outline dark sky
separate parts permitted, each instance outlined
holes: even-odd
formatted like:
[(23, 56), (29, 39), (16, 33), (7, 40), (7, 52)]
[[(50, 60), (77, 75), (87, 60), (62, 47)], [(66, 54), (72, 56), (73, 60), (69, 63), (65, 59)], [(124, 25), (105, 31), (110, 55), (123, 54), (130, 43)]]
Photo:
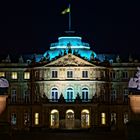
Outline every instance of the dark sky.
[[(103, 0), (71, 0), (72, 27), (72, 29), (76, 31), (76, 34), (83, 37), (83, 41), (89, 42), (93, 50), (98, 53), (135, 53), (140, 53), (140, 18), (139, 3), (135, 0), (109, 0), (111, 1)], [(68, 15), (61, 15), (61, 13), (68, 5), (69, 0), (35, 0), (29, 1), (20, 0), (18, 1), (9, 1), (7, 10), (8, 20), (7, 19), (3, 25), (1, 22), (1, 27), (3, 27), (0, 33), (2, 37), (0, 39), (0, 46), (4, 48), (0, 52), (0, 54), (9, 53), (17, 54), (28, 53), (42, 53), (49, 48), (49, 43), (57, 41), (57, 37), (61, 36), (68, 27)]]

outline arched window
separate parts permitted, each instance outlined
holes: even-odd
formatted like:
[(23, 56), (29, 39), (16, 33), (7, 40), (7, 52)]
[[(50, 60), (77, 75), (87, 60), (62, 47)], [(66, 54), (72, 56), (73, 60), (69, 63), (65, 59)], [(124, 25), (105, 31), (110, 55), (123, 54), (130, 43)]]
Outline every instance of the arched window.
[(90, 119), (89, 114), (89, 110), (85, 109), (81, 111), (81, 127), (84, 128), (88, 128), (90, 125)]
[(50, 117), (51, 121), (50, 119), (50, 124), (51, 128), (58, 128), (59, 126), (59, 114), (58, 110), (54, 109), (51, 111), (51, 116)]
[(83, 88), (82, 91), (82, 100), (84, 101), (88, 101), (88, 95), (89, 93), (88, 88)]
[(58, 89), (56, 88), (52, 88), (51, 93), (51, 97), (52, 101), (58, 101)]
[(74, 115), (74, 111), (70, 109), (69, 108), (66, 112), (66, 128), (74, 128), (74, 122), (75, 120)]
[(74, 92), (72, 88), (68, 88), (67, 91), (67, 97), (66, 98), (68, 102), (72, 102), (73, 100), (73, 96)]

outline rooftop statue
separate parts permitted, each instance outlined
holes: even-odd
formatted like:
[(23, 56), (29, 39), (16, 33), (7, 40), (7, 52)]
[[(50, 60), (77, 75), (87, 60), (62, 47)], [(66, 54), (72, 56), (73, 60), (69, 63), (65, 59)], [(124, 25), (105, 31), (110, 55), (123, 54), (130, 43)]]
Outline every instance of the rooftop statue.
[(5, 109), (6, 107), (6, 98), (8, 97), (7, 92), (8, 86), (9, 88), (9, 83), (8, 82), (5, 78), (1, 77), (0, 78), (0, 116), (1, 114)]
[(130, 88), (140, 90), (140, 67), (137, 68), (138, 72), (137, 72), (135, 77), (130, 78), (128, 86)]
[(5, 88), (9, 87), (9, 85), (8, 81), (4, 78), (0, 78), (0, 88)]

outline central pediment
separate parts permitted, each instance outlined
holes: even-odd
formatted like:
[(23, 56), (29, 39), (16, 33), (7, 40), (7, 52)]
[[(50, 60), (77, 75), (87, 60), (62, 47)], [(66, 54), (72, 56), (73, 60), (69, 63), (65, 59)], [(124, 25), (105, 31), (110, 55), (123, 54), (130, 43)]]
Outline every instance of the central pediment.
[(57, 59), (47, 64), (46, 66), (95, 66), (93, 64), (81, 58), (70, 53)]

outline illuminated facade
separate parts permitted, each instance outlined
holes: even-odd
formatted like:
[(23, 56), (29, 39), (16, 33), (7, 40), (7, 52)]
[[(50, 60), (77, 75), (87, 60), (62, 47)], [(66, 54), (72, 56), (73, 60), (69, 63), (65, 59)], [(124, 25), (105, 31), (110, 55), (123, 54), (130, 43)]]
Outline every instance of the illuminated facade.
[(124, 129), (125, 125), (128, 121), (130, 116), (130, 111), (128, 103), (128, 81), (135, 73), (140, 64), (137, 60), (133, 60), (129, 57), (127, 62), (122, 62), (119, 56), (109, 55), (101, 55), (97, 54), (90, 49), (90, 44), (82, 42), (81, 37), (67, 36), (65, 37), (59, 37), (57, 43), (52, 43), (49, 50), (41, 55), (33, 55), (29, 58), (20, 57), (18, 63), (13, 63), (9, 56), (4, 60), (1, 61), (0, 66), (0, 76), (8, 79), (10, 86), (8, 90), (7, 108), (4, 113), (6, 120), (11, 123), (13, 129), (27, 129), (32, 127), (51, 128), (61, 128), (65, 129), (90, 128), (100, 127), (109, 128), (113, 127), (116, 129)]

